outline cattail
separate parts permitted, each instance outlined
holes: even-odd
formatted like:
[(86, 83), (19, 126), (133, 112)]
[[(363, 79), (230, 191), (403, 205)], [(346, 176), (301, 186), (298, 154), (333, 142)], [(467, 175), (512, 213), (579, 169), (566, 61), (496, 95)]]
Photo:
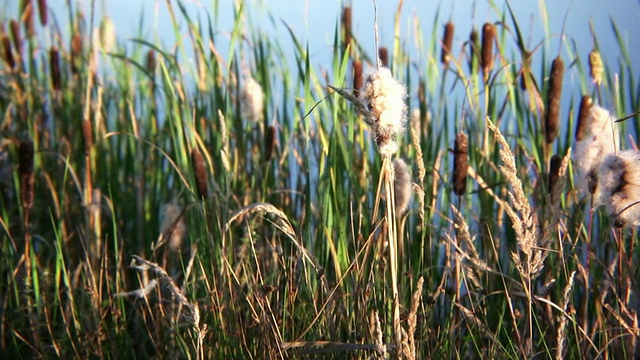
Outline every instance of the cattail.
[(589, 60), (590, 74), (595, 84), (599, 86), (602, 82), (602, 76), (604, 72), (604, 66), (599, 52), (594, 49), (589, 54)]
[(474, 62), (476, 61), (478, 50), (478, 34), (477, 29), (473, 28), (470, 34), (469, 39), (469, 67), (470, 71), (473, 71), (474, 67)]
[(345, 53), (351, 44), (352, 42), (352, 10), (351, 6), (345, 6), (343, 8), (341, 20), (344, 33), (343, 53)]
[(86, 119), (82, 121), (82, 133), (83, 137), (84, 149), (85, 156), (90, 156), (91, 149), (93, 144), (93, 140), (92, 127), (91, 122), (87, 119)]
[(71, 72), (74, 74), (78, 74), (79, 64), (82, 58), (82, 35), (78, 32), (74, 32), (71, 41)]
[(54, 46), (50, 48), (49, 55), (50, 74), (51, 78), (52, 88), (55, 90), (61, 90), (61, 75), (59, 53), (58, 48)]
[(451, 52), (454, 34), (454, 30), (455, 28), (453, 23), (450, 21), (444, 26), (443, 46), (441, 56), (441, 61), (446, 68), (451, 56)]
[(388, 51), (387, 47), (380, 47), (379, 51), (378, 52), (378, 56), (380, 60), (382, 68), (383, 67), (389, 67), (389, 58)]
[(13, 42), (15, 50), (16, 50), (17, 54), (20, 59), (22, 58), (22, 40), (20, 30), (20, 24), (16, 21), (11, 19), (10, 24), (10, 29)]
[(269, 161), (272, 159), (273, 153), (275, 146), (275, 127), (272, 125), (267, 127), (265, 135), (265, 161)]
[(522, 70), (520, 78), (520, 85), (521, 89), (526, 91), (528, 88), (527, 84), (527, 80), (531, 81), (530, 75), (531, 71), (531, 58), (532, 54), (529, 50), (525, 50), (525, 57), (523, 60)]
[(48, 19), (47, 4), (46, 0), (38, 0), (38, 9), (40, 22), (42, 26), (46, 26), (48, 22)]
[(152, 76), (156, 73), (155, 72), (157, 64), (156, 59), (155, 52), (152, 48), (147, 52), (146, 63), (147, 72)]
[(577, 181), (579, 189), (586, 194), (592, 194), (593, 198), (596, 202), (600, 201), (600, 194), (598, 188), (598, 168), (603, 159), (608, 155), (616, 152), (618, 141), (618, 131), (613, 121), (614, 119), (608, 111), (599, 106), (592, 106), (585, 124), (580, 126), (586, 126), (585, 136), (575, 144), (575, 151), (573, 154), (574, 165), (577, 170)]
[(587, 131), (588, 121), (589, 114), (592, 106), (592, 98), (588, 95), (584, 95), (581, 99), (579, 109), (577, 124), (575, 132), (575, 140), (579, 141), (583, 140), (585, 136)]
[(26, 31), (27, 37), (32, 38), (35, 33), (34, 21), (33, 17), (33, 5), (31, 0), (23, 0), (22, 7), (22, 21), (24, 25)]
[(263, 108), (264, 94), (262, 88), (258, 82), (251, 77), (247, 77), (244, 82), (244, 86), (241, 90), (240, 98), (241, 108), (241, 116), (245, 119), (251, 122), (257, 122), (261, 120), (263, 116)]
[(364, 103), (369, 110), (373, 124), (372, 128), (377, 145), (382, 156), (391, 157), (397, 150), (396, 135), (403, 132), (406, 124), (407, 107), (405, 103), (406, 94), (406, 90), (405, 86), (393, 78), (389, 69), (385, 67), (381, 67), (377, 71), (373, 72), (367, 77), (361, 96)]
[(34, 199), (34, 147), (33, 142), (29, 139), (24, 139), (19, 146), (19, 172), (21, 195), (21, 202), (24, 209), (31, 209), (33, 205)]
[(398, 217), (404, 213), (407, 209), (412, 195), (412, 184), (411, 177), (408, 170), (408, 167), (404, 160), (397, 158), (393, 161), (395, 175), (394, 180), (395, 204), (395, 210)]
[(564, 68), (564, 62), (558, 55), (552, 63), (549, 87), (545, 117), (545, 137), (548, 144), (552, 143), (557, 135), (559, 128), (559, 117)]
[(454, 193), (459, 196), (463, 195), (466, 190), (466, 184), (468, 169), (468, 136), (461, 131), (456, 136), (454, 147), (454, 156), (453, 181)]
[(15, 58), (14, 58), (10, 40), (6, 34), (3, 34), (2, 37), (3, 53), (4, 57), (3, 55), (5, 61), (11, 69), (14, 69), (16, 64)]
[(353, 78), (354, 96), (359, 97), (360, 95), (360, 89), (362, 88), (363, 84), (363, 66), (362, 61), (358, 60), (354, 60), (353, 63)]
[(206, 199), (208, 196), (208, 192), (207, 177), (204, 160), (203, 156), (197, 148), (193, 148), (191, 152), (191, 158), (196, 184), (196, 188), (198, 195), (201, 199)]
[(485, 23), (482, 30), (482, 37), (481, 60), (481, 66), (483, 71), (485, 83), (488, 81), (489, 75), (492, 70), (494, 65), (493, 48), (496, 36), (496, 31), (494, 25), (490, 23)]
[(553, 195), (553, 191), (559, 179), (559, 173), (562, 162), (562, 157), (556, 154), (551, 157), (550, 161), (550, 165), (548, 181), (548, 193)]
[(106, 52), (110, 52), (113, 48), (116, 42), (115, 33), (115, 27), (113, 22), (109, 17), (104, 17), (101, 22), (99, 29), (99, 43), (102, 49)]
[(603, 161), (598, 170), (599, 186), (601, 189), (601, 202), (605, 204), (607, 211), (614, 221), (614, 226), (621, 227), (625, 225), (640, 226), (640, 153), (636, 150), (626, 150), (618, 152), (618, 154), (609, 154)]

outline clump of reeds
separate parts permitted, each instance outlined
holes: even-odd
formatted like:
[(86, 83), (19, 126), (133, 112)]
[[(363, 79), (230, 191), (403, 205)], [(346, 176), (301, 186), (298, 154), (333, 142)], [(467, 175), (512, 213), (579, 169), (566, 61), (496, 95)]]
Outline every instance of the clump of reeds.
[(451, 51), (453, 42), (455, 25), (450, 21), (445, 24), (444, 33), (442, 42), (442, 46), (441, 61), (444, 66), (447, 67), (451, 57)]
[(205, 164), (203, 156), (199, 150), (194, 147), (191, 152), (191, 160), (193, 168), (195, 178), (197, 194), (198, 194), (199, 198), (204, 199), (208, 198), (208, 184), (206, 171)]
[(376, 71), (371, 73), (367, 78), (361, 94), (361, 98), (369, 112), (373, 126), (374, 137), (378, 146), (381, 155), (389, 157), (396, 153), (398, 146), (396, 142), (396, 136), (404, 131), (406, 120), (406, 115), (407, 107), (405, 103), (406, 94), (406, 90), (405, 86), (392, 77), (390, 70), (385, 67), (381, 67)]
[(463, 195), (466, 190), (466, 184), (468, 169), (468, 136), (461, 131), (456, 135), (456, 138), (454, 144), (454, 154), (453, 177), (453, 183), (454, 193), (459, 196)]
[(559, 129), (560, 102), (561, 98), (564, 69), (564, 62), (558, 55), (552, 63), (547, 101), (545, 116), (545, 139), (547, 144), (551, 144), (555, 139), (558, 133)]
[(605, 204), (607, 210), (610, 216), (614, 221), (615, 226), (620, 227), (626, 225), (630, 225), (635, 227), (640, 226), (640, 152), (637, 150), (624, 150), (616, 154), (612, 153), (604, 158), (598, 170), (598, 179), (601, 196), (601, 202)]
[(587, 133), (588, 120), (592, 105), (592, 98), (588, 95), (583, 95), (580, 102), (576, 128), (575, 133), (575, 140), (579, 141), (583, 140)]
[(493, 48), (496, 37), (496, 32), (495, 25), (488, 23), (484, 23), (482, 30), (482, 35), (481, 58), (481, 66), (483, 71), (484, 77), (485, 82), (487, 82), (494, 65), (494, 52)]
[(592, 194), (595, 201), (599, 201), (598, 185), (598, 166), (607, 155), (616, 152), (618, 141), (618, 130), (614, 123), (613, 118), (609, 112), (600, 106), (592, 106), (589, 112), (587, 119), (580, 125), (585, 127), (583, 138), (576, 142), (573, 159), (577, 170), (577, 180), (578, 188), (585, 194)]
[(599, 52), (594, 48), (589, 54), (589, 59), (590, 75), (593, 80), (595, 84), (599, 86), (602, 82), (602, 78), (604, 71), (604, 66)]
[(249, 76), (244, 80), (244, 84), (241, 90), (240, 97), (240, 111), (243, 118), (250, 122), (258, 122), (263, 118), (264, 94), (261, 86), (256, 80)]

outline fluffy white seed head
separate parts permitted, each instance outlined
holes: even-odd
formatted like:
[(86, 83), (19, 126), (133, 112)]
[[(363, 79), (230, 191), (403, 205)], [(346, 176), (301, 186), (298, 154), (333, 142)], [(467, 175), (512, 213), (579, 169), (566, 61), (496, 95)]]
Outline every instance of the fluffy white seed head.
[(401, 216), (407, 209), (412, 196), (412, 183), (407, 164), (400, 158), (396, 158), (393, 163), (395, 175), (394, 181), (395, 201), (395, 207), (397, 216)]
[(406, 125), (407, 107), (405, 101), (407, 95), (405, 86), (393, 78), (392, 74), (388, 68), (382, 67), (367, 76), (363, 89), (360, 93), (363, 101), (366, 105), (370, 113), (373, 124), (373, 130), (376, 142), (378, 145), (381, 155), (391, 157), (397, 150), (396, 135), (403, 133)]
[(598, 186), (600, 189), (601, 202), (604, 203), (610, 216), (614, 219), (616, 226), (630, 225), (633, 226), (640, 226), (640, 153), (636, 150), (621, 151), (617, 154), (610, 154), (603, 160), (598, 170)]
[(592, 193), (596, 202), (600, 199), (599, 189), (597, 188), (598, 168), (603, 159), (608, 155), (615, 153), (619, 142), (619, 138), (617, 126), (613, 121), (616, 119), (606, 110), (599, 106), (593, 106), (590, 111), (587, 121), (587, 133), (583, 139), (575, 144), (575, 150), (573, 156), (573, 160), (577, 169), (577, 179), (578, 187), (584, 195)]
[(263, 115), (263, 108), (264, 94), (262, 88), (258, 82), (251, 77), (247, 77), (244, 82), (244, 85), (241, 90), (240, 98), (241, 108), (241, 116), (245, 119), (252, 122), (256, 122), (261, 120)]

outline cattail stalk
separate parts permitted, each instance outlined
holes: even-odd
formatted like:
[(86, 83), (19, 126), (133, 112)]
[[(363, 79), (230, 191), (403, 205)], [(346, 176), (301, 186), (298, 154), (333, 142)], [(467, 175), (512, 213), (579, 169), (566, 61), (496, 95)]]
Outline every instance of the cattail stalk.
[(453, 23), (450, 21), (445, 25), (444, 29), (443, 44), (441, 56), (441, 62), (446, 68), (451, 57), (451, 51), (453, 42), (454, 32), (455, 27)]
[(493, 68), (494, 64), (493, 48), (496, 36), (496, 30), (494, 25), (490, 23), (485, 23), (482, 30), (482, 36), (481, 59), (481, 66), (483, 71), (484, 77), (486, 83)]
[(204, 199), (208, 198), (208, 185), (205, 164), (203, 156), (197, 148), (193, 148), (191, 152), (191, 158), (196, 184), (196, 188), (199, 198)]
[(468, 169), (468, 136), (461, 131), (457, 134), (454, 145), (454, 157), (453, 180), (454, 193), (459, 196), (463, 195), (466, 190), (466, 184)]
[(49, 55), (49, 59), (51, 82), (53, 90), (59, 91), (61, 88), (61, 77), (60, 60), (58, 48), (54, 46), (50, 48)]
[(564, 69), (564, 62), (558, 55), (552, 63), (549, 87), (545, 117), (545, 137), (547, 144), (551, 144), (554, 140), (558, 133), (559, 127), (559, 117), (562, 88)]

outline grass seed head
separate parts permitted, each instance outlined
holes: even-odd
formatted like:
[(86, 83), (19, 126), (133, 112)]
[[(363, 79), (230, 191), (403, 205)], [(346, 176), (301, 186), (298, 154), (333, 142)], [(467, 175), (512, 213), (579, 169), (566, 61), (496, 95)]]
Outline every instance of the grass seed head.
[(558, 55), (552, 63), (549, 87), (545, 117), (545, 138), (547, 143), (550, 144), (555, 140), (559, 130), (559, 122), (560, 104), (564, 70), (564, 62)]
[(609, 214), (614, 221), (614, 226), (621, 227), (625, 225), (630, 225), (635, 227), (640, 226), (640, 153), (636, 150), (621, 151), (616, 154), (609, 154), (602, 162), (598, 170), (598, 174), (599, 188), (601, 188), (601, 200), (605, 205)]
[(584, 95), (581, 99), (579, 109), (577, 124), (575, 132), (575, 140), (579, 141), (583, 140), (586, 135), (587, 131), (588, 121), (589, 114), (592, 106), (592, 98), (588, 95)]
[(468, 169), (468, 136), (461, 131), (457, 134), (454, 145), (454, 157), (453, 180), (454, 193), (459, 196), (463, 195), (466, 190), (466, 184)]
[(262, 88), (258, 82), (251, 77), (247, 77), (244, 82), (244, 86), (241, 90), (240, 99), (240, 104), (241, 116), (248, 121), (253, 122), (257, 122), (261, 120), (263, 116), (263, 112), (264, 94)]
[(485, 82), (488, 81), (489, 75), (493, 68), (494, 64), (493, 48), (496, 36), (496, 30), (494, 25), (490, 23), (485, 23), (482, 30), (481, 64), (482, 68)]
[(590, 75), (596, 85), (600, 85), (602, 82), (602, 78), (604, 71), (604, 67), (600, 53), (594, 49), (589, 53), (589, 59)]
[(195, 177), (197, 194), (202, 199), (206, 199), (208, 196), (208, 184), (206, 171), (205, 164), (203, 156), (198, 149), (194, 147), (191, 152), (191, 159), (194, 173)]
[(455, 27), (453, 23), (449, 21), (444, 28), (443, 44), (441, 56), (441, 61), (446, 68), (451, 57), (451, 52), (453, 41)]
[(29, 138), (21, 141), (19, 148), (19, 172), (21, 195), (21, 202), (24, 209), (31, 209), (33, 205), (34, 199), (34, 144)]
[(396, 135), (400, 134), (404, 131), (407, 119), (406, 118), (407, 107), (405, 103), (406, 94), (406, 90), (405, 86), (392, 77), (390, 69), (383, 67), (372, 73), (367, 77), (361, 96), (363, 101), (369, 110), (373, 123), (373, 130), (375, 139), (380, 151), (381, 155), (391, 157), (397, 150)]
[(400, 158), (396, 158), (393, 163), (395, 175), (394, 180), (395, 204), (395, 208), (397, 216), (402, 215), (407, 209), (412, 196), (412, 183), (407, 164)]

